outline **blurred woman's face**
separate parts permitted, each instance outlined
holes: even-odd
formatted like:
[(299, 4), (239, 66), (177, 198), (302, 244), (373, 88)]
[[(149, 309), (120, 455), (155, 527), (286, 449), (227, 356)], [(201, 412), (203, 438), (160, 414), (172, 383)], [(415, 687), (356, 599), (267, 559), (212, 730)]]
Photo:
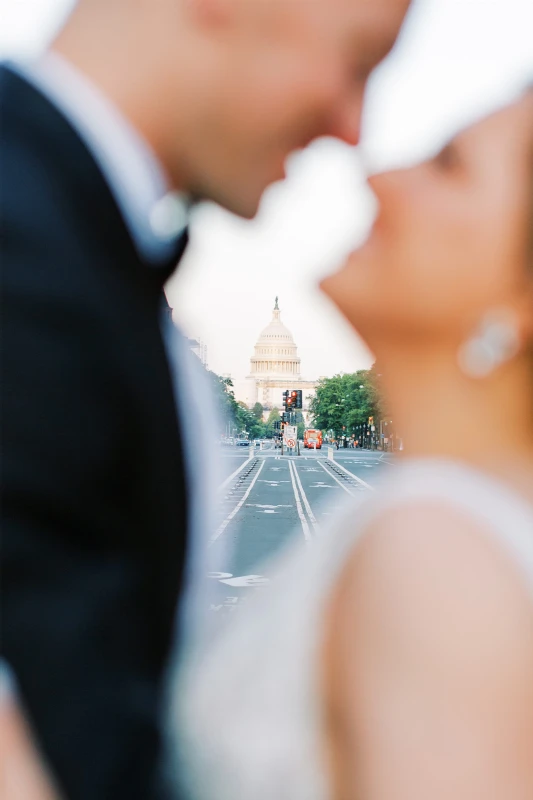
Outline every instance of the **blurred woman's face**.
[(389, 341), (432, 341), (444, 336), (458, 342), (469, 335), (487, 310), (518, 302), (533, 289), (533, 274), (527, 268), (528, 227), (533, 216), (533, 94), (529, 95), (462, 132), (433, 159), (413, 168), (380, 174), (368, 180), (379, 204), (376, 221), (366, 242), (350, 256), (342, 269), (322, 282), (322, 288), (377, 354)]

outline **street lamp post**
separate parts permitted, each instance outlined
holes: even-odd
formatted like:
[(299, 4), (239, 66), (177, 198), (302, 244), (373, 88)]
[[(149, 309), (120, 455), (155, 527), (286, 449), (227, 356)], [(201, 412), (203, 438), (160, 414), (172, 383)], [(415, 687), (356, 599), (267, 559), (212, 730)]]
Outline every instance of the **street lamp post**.
[(385, 444), (385, 438), (389, 439), (392, 442), (390, 435), (386, 435), (390, 432), (386, 431), (384, 435), (383, 426), (388, 427), (389, 423), (392, 425), (392, 420), (386, 420), (380, 419), (380, 440), (382, 447), (384, 451), (388, 449), (388, 445)]

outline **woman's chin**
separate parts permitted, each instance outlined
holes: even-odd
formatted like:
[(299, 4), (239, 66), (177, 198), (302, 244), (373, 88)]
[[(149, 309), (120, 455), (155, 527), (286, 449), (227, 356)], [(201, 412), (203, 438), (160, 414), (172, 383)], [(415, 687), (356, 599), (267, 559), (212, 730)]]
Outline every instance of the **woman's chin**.
[(352, 326), (355, 327), (353, 320), (353, 310), (351, 304), (346, 295), (345, 287), (345, 282), (342, 278), (340, 273), (333, 273), (320, 281), (319, 286), (320, 289), (336, 307)]
[(347, 263), (343, 264), (338, 270), (326, 276), (320, 281), (319, 286), (320, 290), (335, 304), (344, 315), (346, 316), (347, 306), (350, 306), (359, 293), (356, 288), (356, 284), (359, 283), (358, 276), (353, 267), (353, 255)]
[(323, 294), (325, 294), (329, 299), (333, 299), (331, 293), (332, 283), (334, 282), (335, 274), (336, 273), (325, 276), (319, 283), (319, 288)]
[(371, 343), (375, 326), (379, 326), (380, 312), (379, 303), (374, 304), (362, 286), (357, 291), (352, 280), (348, 281), (344, 266), (340, 271), (327, 276), (321, 280), (319, 286), (321, 290), (336, 307), (359, 338), (372, 350)]

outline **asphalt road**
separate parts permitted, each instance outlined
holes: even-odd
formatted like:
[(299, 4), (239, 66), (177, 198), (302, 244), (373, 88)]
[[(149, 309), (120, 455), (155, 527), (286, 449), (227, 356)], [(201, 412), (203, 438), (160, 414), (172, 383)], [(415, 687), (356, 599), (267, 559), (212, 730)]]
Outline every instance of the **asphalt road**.
[(221, 449), (220, 456), (226, 478), (219, 496), (218, 525), (211, 538), (213, 561), (218, 570), (205, 578), (210, 582), (211, 612), (223, 617), (236, 610), (255, 592), (269, 583), (271, 571), (270, 559), (297, 536), (310, 545), (349, 495), (357, 496), (364, 492), (371, 492), (381, 471), (386, 468), (393, 469), (394, 458), (380, 452), (345, 450), (334, 451), (334, 462), (327, 460), (327, 447), (317, 452), (304, 450), (300, 456), (281, 456), (279, 450), (259, 450), (229, 447)]
[(227, 447), (220, 447), (218, 456), (220, 461), (221, 469), (224, 478), (227, 478), (247, 460), (254, 451), (254, 448), (244, 447), (229, 446)]

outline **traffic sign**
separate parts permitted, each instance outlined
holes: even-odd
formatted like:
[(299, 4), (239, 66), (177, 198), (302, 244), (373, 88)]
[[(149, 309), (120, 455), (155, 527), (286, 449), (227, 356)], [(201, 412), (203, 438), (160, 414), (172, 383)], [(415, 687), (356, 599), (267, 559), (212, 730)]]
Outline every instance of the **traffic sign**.
[(288, 439), (296, 440), (297, 436), (297, 426), (286, 425), (284, 429), (284, 439), (286, 444)]
[(296, 445), (296, 443), (294, 439), (286, 439), (285, 441), (287, 449), (288, 448), (294, 448)]

